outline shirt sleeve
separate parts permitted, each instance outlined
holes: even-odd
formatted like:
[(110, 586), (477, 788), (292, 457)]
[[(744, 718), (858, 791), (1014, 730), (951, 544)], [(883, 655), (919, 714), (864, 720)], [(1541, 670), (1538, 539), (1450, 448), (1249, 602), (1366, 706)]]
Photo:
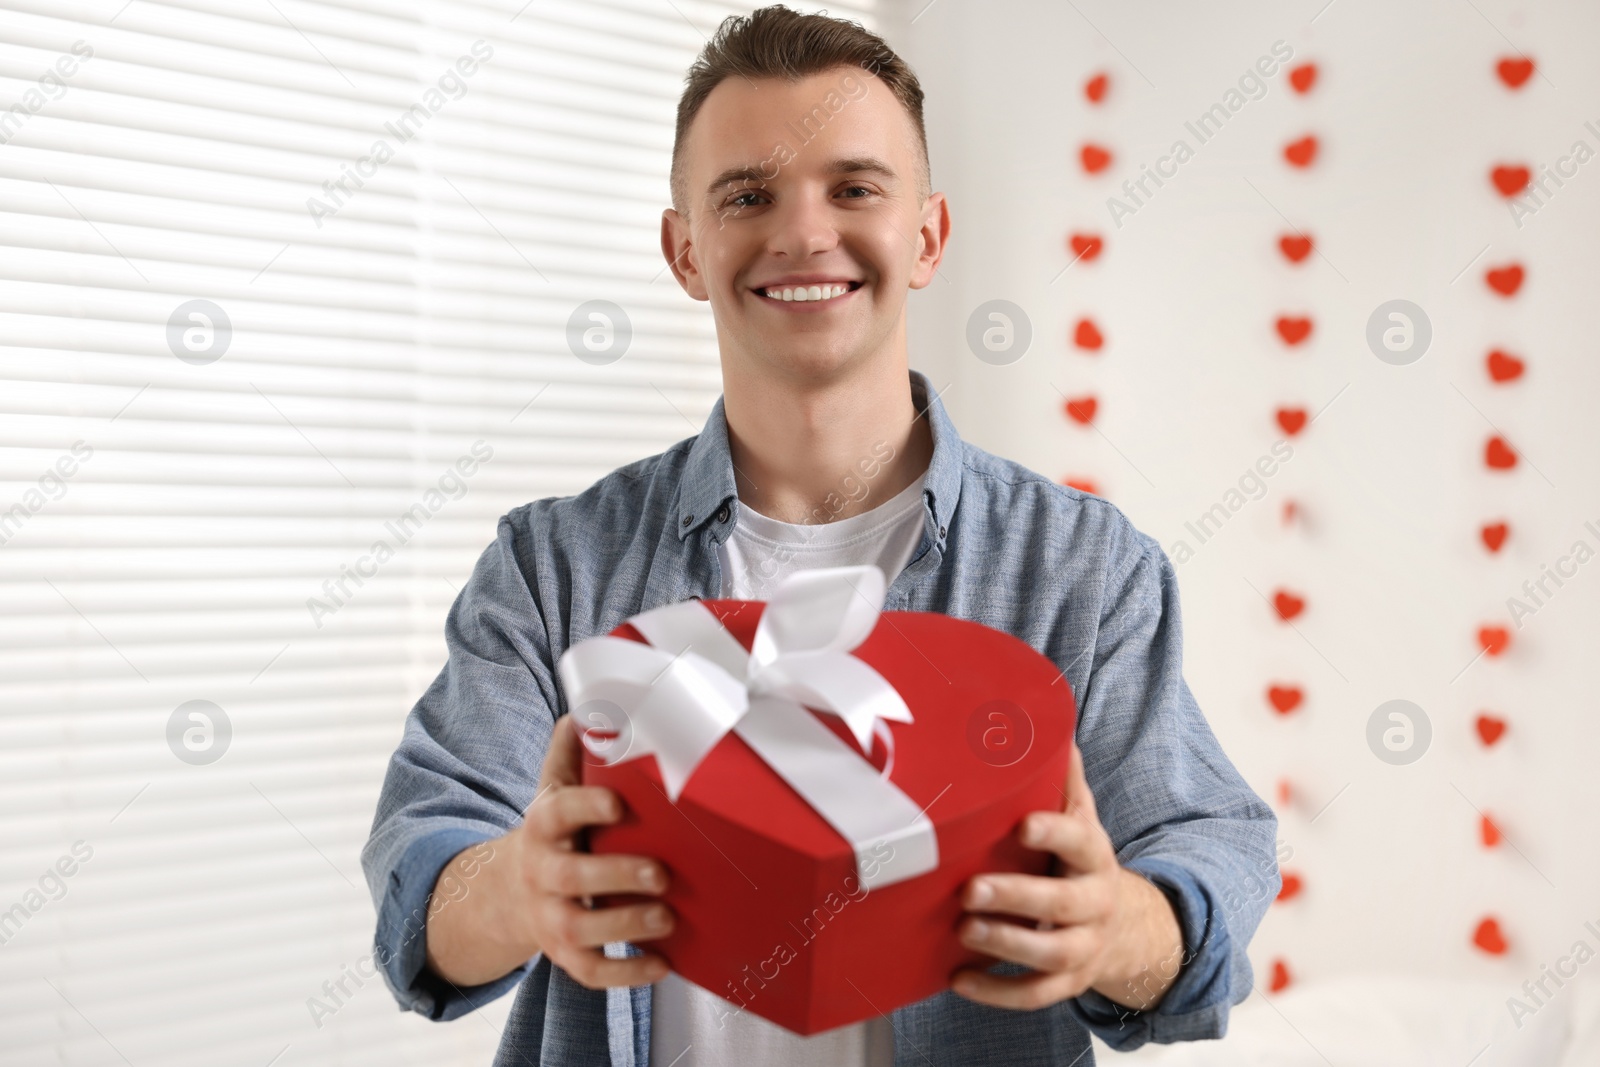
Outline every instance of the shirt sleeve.
[[(1113, 1049), (1126, 1052), (1147, 1043), (1222, 1037), (1231, 1006), (1245, 1000), (1254, 984), (1246, 947), (1280, 885), (1275, 844), (1277, 821), (1272, 811), (1249, 787), (1221, 749), (1182, 674), (1182, 640), (1177, 581), (1172, 564), (1158, 544), (1136, 533), (1141, 550), (1131, 564), (1109, 579), (1089, 676), (1081, 701), (1077, 735), (1096, 808), (1124, 866), (1151, 880), (1170, 900), (1182, 932), (1182, 957), (1160, 964), (1176, 980), (1153, 1010), (1129, 1009), (1092, 990), (1068, 1002), (1069, 1010)], [(1143, 980), (1128, 990), (1136, 997)]]
[[(447, 663), (409, 713), (400, 744), (390, 759), (362, 864), (377, 911), (374, 959), (400, 1006), (436, 1020), (452, 1019), (498, 997), (520, 983), (539, 956), (493, 982), (461, 989), (426, 967), (426, 922), (435, 885), (443, 868), (461, 851), (479, 845), (475, 859), (488, 859), (489, 842), (519, 824), (534, 795), (559, 706), (543, 615), (520, 561), (529, 548), (516, 538), (518, 510), (499, 520), (496, 539), (486, 548), (446, 617)], [(431, 907), (437, 912), (471, 892), (470, 877), (441, 888)]]

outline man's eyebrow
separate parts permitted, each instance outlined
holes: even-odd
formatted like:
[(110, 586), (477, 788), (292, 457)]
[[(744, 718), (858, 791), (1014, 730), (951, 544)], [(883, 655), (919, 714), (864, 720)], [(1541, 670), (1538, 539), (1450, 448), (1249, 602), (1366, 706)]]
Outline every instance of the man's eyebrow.
[(897, 180), (897, 174), (889, 164), (875, 157), (865, 156), (837, 159), (831, 162), (826, 169), (828, 173), (836, 174), (859, 173), (875, 173), (892, 180)]
[[(836, 159), (829, 162), (825, 168), (825, 173), (836, 174), (874, 173), (893, 181), (899, 181), (896, 173), (886, 162), (875, 157), (862, 156)], [(719, 174), (707, 187), (707, 195), (713, 195), (720, 189), (731, 184), (742, 183), (749, 185), (759, 185), (769, 180), (773, 175), (764, 174), (760, 167), (744, 164), (728, 168)]]
[(713, 194), (722, 187), (732, 184), (741, 182), (746, 184), (757, 183), (765, 180), (759, 168), (751, 165), (742, 165), (729, 168), (721, 173), (708, 185), (707, 190), (708, 195)]

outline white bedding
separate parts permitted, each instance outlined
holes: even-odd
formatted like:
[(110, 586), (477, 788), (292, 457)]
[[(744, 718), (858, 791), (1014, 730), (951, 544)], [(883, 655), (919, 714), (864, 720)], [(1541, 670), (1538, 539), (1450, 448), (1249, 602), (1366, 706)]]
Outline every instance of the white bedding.
[(1506, 1001), (1517, 989), (1497, 983), (1428, 980), (1398, 977), (1348, 978), (1300, 984), (1272, 997), (1255, 992), (1232, 1012), (1228, 1035), (1220, 1041), (1149, 1045), (1133, 1053), (1119, 1054), (1097, 1042), (1095, 1055), (1100, 1064), (1176, 1067), (1469, 1067), (1600, 1067), (1600, 983), (1575, 981), (1560, 989), (1533, 1015), (1514, 1020)]

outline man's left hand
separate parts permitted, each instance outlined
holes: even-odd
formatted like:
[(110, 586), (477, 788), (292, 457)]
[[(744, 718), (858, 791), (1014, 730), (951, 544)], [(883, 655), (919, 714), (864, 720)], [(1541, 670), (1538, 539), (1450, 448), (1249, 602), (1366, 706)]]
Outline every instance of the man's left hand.
[(1038, 1009), (1093, 989), (1121, 1005), (1140, 1010), (1152, 1010), (1176, 978), (1183, 949), (1181, 929), (1166, 895), (1146, 878), (1119, 865), (1111, 839), (1099, 821), (1093, 796), (1085, 780), (1081, 753), (1074, 744), (1065, 812), (1034, 811), (1024, 819), (1018, 833), (1024, 846), (1052, 853), (1060, 861), (1061, 873), (1050, 877), (996, 872), (975, 876), (964, 888), (962, 904), (971, 915), (963, 919), (957, 933), (966, 947), (1032, 968), (1033, 974), (1001, 977), (976, 968), (962, 968), (952, 977), (955, 992), (979, 1002), (1005, 1008)]

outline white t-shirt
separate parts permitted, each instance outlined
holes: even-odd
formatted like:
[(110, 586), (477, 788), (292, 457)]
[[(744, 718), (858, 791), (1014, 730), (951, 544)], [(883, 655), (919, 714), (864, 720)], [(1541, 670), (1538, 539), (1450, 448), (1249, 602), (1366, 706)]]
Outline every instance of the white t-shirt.
[[(893, 1060), (893, 1034), (890, 1022), (882, 1016), (808, 1037), (798, 1036), (701, 988), (672, 972), (652, 990), (650, 1067), (891, 1067)], [(723, 577), (722, 598), (763, 600), (777, 582), (793, 571), (823, 567), (876, 564), (891, 582), (904, 568), (921, 539), (925, 523), (921, 499), (925, 481), (920, 478), (899, 494), (863, 513), (828, 524), (792, 524), (770, 518), (740, 504), (733, 534), (719, 550)]]

